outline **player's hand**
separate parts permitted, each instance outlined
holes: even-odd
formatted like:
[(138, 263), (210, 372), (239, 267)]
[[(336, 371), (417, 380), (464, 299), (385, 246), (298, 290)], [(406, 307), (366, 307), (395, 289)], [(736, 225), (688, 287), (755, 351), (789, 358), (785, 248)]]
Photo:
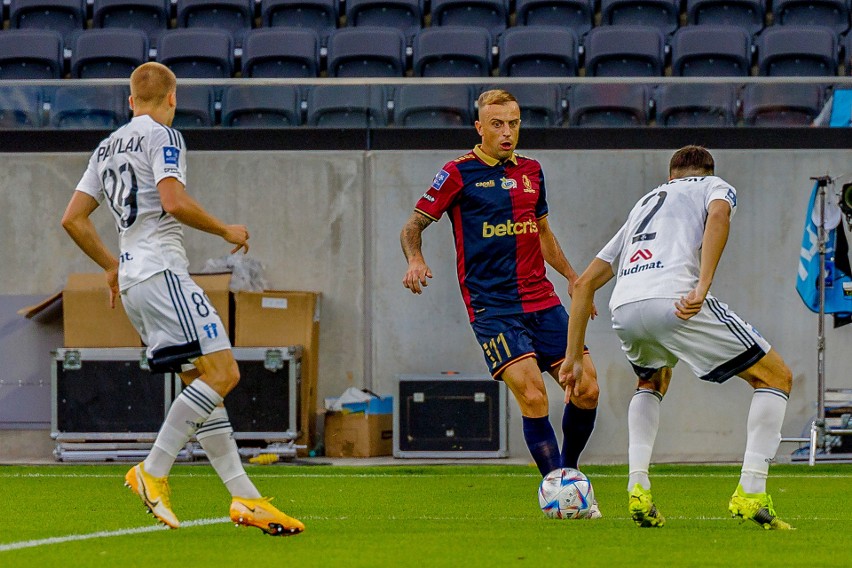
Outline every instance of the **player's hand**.
[(700, 311), (706, 296), (694, 289), (675, 303), (677, 317), (683, 320), (688, 320)]
[(566, 401), (569, 399), (575, 388), (582, 380), (584, 372), (582, 358), (576, 361), (567, 357), (561, 364), (558, 374), (558, 381), (565, 390), (566, 396)]
[(246, 226), (242, 225), (226, 225), (224, 234), (222, 236), (223, 239), (232, 244), (237, 245), (231, 250), (231, 254), (235, 254), (242, 249), (244, 254), (248, 252), (249, 248), (248, 240), (249, 238), (249, 233)]
[(422, 259), (411, 259), (407, 270), (402, 281), (404, 286), (410, 290), (415, 294), (421, 294), (424, 287), (428, 286), (427, 280), (433, 277), (431, 270)]
[(116, 300), (119, 294), (118, 277), (118, 268), (116, 267), (106, 270), (105, 271), (105, 276), (109, 291), (109, 300), (111, 308), (115, 308)]

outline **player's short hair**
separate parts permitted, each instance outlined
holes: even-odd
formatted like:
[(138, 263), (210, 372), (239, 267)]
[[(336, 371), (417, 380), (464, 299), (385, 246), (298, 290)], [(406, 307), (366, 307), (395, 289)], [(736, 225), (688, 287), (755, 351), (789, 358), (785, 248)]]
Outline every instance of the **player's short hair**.
[(153, 62), (146, 62), (135, 69), (130, 76), (130, 85), (131, 95), (136, 103), (144, 105), (160, 105), (167, 95), (176, 90), (176, 76), (170, 69), (161, 63)]
[(517, 103), (517, 99), (508, 91), (501, 89), (493, 89), (482, 92), (478, 98), (477, 102), (480, 113), (484, 107), (488, 105), (504, 105), (513, 102)]
[(685, 175), (713, 175), (715, 171), (715, 165), (713, 157), (707, 149), (701, 146), (693, 145), (688, 145), (676, 151), (670, 160), (669, 169), (670, 176), (675, 177), (679, 177)]

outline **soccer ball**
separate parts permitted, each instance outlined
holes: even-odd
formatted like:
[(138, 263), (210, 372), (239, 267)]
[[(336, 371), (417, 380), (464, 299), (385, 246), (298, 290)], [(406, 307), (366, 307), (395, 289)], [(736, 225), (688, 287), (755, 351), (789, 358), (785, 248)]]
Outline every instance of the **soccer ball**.
[(585, 474), (576, 469), (566, 468), (560, 468), (552, 471), (543, 478), (538, 493), (540, 508), (547, 517), (558, 519), (566, 519), (589, 518), (591, 505), (594, 501), (594, 495), (591, 483)]

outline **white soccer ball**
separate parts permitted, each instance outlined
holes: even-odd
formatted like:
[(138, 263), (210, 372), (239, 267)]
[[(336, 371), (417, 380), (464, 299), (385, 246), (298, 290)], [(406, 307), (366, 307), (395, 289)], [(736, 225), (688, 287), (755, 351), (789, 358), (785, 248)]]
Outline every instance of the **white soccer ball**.
[(592, 485), (587, 476), (578, 470), (569, 468), (560, 468), (552, 471), (543, 478), (538, 493), (540, 508), (547, 517), (558, 519), (590, 518), (590, 509), (594, 501), (594, 495)]

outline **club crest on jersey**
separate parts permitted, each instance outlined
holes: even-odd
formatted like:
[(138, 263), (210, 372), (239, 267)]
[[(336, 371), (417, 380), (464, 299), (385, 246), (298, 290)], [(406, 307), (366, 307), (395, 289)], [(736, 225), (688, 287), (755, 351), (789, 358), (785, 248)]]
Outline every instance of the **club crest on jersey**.
[(440, 190), (440, 189), (449, 177), (450, 175), (449, 173), (442, 169), (435, 176), (432, 183), (432, 188), (436, 190)]
[(522, 177), (522, 181), (524, 188), (524, 192), (529, 193), (535, 193), (535, 189), (532, 186), (531, 180), (530, 180), (526, 174), (525, 173)]
[(506, 190), (517, 189), (517, 181), (511, 178), (507, 178), (503, 177), (505, 178), (501, 178), (501, 185), (502, 189)]
[(180, 150), (178, 148), (171, 146), (164, 146), (163, 149), (163, 156), (165, 164), (177, 165), (178, 163)]

